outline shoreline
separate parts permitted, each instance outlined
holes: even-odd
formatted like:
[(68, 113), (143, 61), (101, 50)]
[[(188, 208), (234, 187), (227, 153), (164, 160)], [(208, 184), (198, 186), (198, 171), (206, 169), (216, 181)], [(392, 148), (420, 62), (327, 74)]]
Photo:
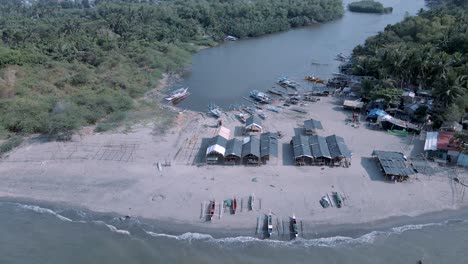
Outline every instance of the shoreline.
[[(405, 216), (395, 216), (375, 221), (349, 224), (323, 225), (318, 225), (314, 227), (314, 231), (309, 233), (300, 234), (301, 239), (309, 239), (346, 238), (357, 239), (375, 232), (403, 232), (407, 230), (418, 229), (432, 225), (447, 224), (451, 222), (468, 221), (468, 206), (457, 209), (449, 209), (421, 214), (413, 217)], [(238, 228), (225, 229), (214, 227), (210, 227), (195, 225), (188, 223), (175, 223), (163, 220), (134, 217), (130, 216), (130, 219), (136, 220), (140, 227), (147, 232), (153, 233), (162, 236), (170, 236), (179, 237), (185, 234), (193, 234), (208, 235), (216, 239), (220, 239), (241, 237), (262, 238), (254, 233), (252, 229)], [(61, 203), (46, 201), (40, 201), (26, 198), (16, 197), (18, 198), (0, 196), (0, 203), (9, 203), (30, 206), (37, 206), (43, 209), (51, 210), (59, 216), (68, 218), (75, 222), (84, 220), (69, 218), (68, 214), (63, 214), (63, 212), (70, 211), (84, 212), (89, 219), (83, 223), (94, 221), (103, 221), (107, 224), (116, 224), (111, 220), (120, 219), (122, 225), (119, 229), (121, 232), (130, 231), (125, 229), (125, 224), (124, 220), (127, 216), (112, 212), (96, 212), (87, 208)], [(288, 236), (273, 236), (270, 240), (289, 241)], [(145, 227), (151, 227), (151, 230), (146, 230)], [(38, 211), (45, 213), (42, 209)]]

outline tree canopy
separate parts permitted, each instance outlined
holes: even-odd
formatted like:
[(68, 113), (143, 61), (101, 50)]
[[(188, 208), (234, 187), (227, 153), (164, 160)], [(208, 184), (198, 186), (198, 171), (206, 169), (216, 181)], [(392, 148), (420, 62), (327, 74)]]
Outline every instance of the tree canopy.
[(203, 46), (211, 46), (223, 40), (227, 34), (242, 38), (253, 37), (334, 19), (344, 14), (341, 0), (258, 0), (254, 1), (240, 0), (182, 0), (160, 1), (121, 0), (69, 1), (38, 0), (27, 6), (21, 0), (0, 0), (0, 131), (9, 131), (13, 133), (45, 133), (62, 135), (85, 124), (93, 124), (112, 113), (130, 110), (133, 100), (156, 85), (162, 73), (179, 71), (189, 62), (191, 53)]

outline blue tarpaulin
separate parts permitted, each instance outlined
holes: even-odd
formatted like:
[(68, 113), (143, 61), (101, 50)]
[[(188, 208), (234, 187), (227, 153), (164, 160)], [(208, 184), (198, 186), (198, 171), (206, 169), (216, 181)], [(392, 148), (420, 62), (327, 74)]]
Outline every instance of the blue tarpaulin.
[(380, 116), (384, 116), (388, 114), (387, 113), (381, 109), (375, 108), (376, 109), (372, 109), (367, 116), (368, 119), (376, 119)]

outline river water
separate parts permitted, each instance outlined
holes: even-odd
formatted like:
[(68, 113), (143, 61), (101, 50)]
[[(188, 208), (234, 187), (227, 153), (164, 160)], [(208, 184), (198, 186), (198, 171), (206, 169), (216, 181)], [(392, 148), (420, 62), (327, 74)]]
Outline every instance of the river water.
[[(265, 91), (273, 86), (276, 80), (283, 75), (300, 82), (306, 75), (314, 75), (326, 78), (330, 77), (340, 63), (334, 59), (340, 52), (348, 56), (357, 44), (363, 44), (366, 38), (384, 29), (386, 25), (396, 23), (402, 20), (407, 14), (414, 15), (424, 6), (424, 0), (382, 0), (383, 5), (394, 7), (392, 14), (381, 15), (375, 14), (365, 14), (346, 12), (343, 18), (326, 24), (320, 24), (257, 38), (228, 42), (217, 47), (203, 50), (193, 55), (192, 64), (188, 72), (183, 76), (183, 80), (174, 87), (189, 87), (192, 94), (178, 105), (182, 108), (206, 112), (208, 103), (214, 103), (226, 110), (232, 103), (248, 103), (241, 98), (248, 95), (249, 91), (255, 89)], [(301, 83), (303, 88), (310, 89), (312, 84)], [(353, 0), (344, 0), (345, 5)]]
[[(316, 235), (291, 241), (258, 240), (247, 235), (225, 234), (187, 233), (187, 226), (184, 230), (161, 224), (144, 222), (138, 219), (121, 219), (117, 216), (100, 214), (68, 208), (63, 205), (39, 205), (22, 202), (0, 201), (0, 264), (57, 264), (110, 263), (114, 264), (165, 263), (266, 263), (270, 264), (297, 263), (417, 263), (420, 259), (425, 263), (467, 263), (468, 237), (468, 213), (455, 216), (445, 216), (435, 221), (425, 218), (421, 221), (393, 225), (385, 228), (371, 229), (358, 233), (337, 231), (332, 235)], [(346, 14), (344, 18), (334, 22), (291, 31), (256, 39), (237, 41), (195, 54), (192, 70), (181, 85), (190, 85), (193, 95), (182, 103), (183, 107), (202, 110), (209, 101), (225, 106), (240, 98), (251, 88), (259, 89), (268, 88), (278, 76), (286, 75), (299, 80), (303, 75), (313, 73), (325, 77), (335, 70), (338, 63), (332, 59), (340, 52), (349, 53), (352, 47), (363, 42), (366, 37), (403, 18), (406, 12), (413, 14), (424, 5), (422, 0), (384, 0), (385, 5), (394, 6), (394, 13), (390, 15)]]

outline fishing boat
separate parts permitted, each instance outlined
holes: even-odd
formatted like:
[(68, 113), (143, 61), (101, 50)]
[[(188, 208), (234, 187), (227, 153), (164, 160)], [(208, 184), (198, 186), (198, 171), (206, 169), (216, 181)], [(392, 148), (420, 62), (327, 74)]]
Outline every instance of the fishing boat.
[(295, 216), (294, 213), (291, 219), (291, 228), (292, 234), (294, 237), (298, 237), (298, 230), (297, 221)]
[(215, 211), (215, 200), (213, 199), (210, 203), (210, 213), (209, 211), (210, 217), (210, 222), (213, 219)]
[(253, 210), (254, 206), (255, 197), (253, 193), (249, 198), (249, 209), (252, 210)]
[(273, 233), (273, 226), (272, 215), (271, 211), (268, 215), (268, 222), (267, 231), (270, 238)]
[(254, 115), (256, 112), (256, 110), (250, 107), (245, 107), (243, 110), (249, 114)]
[(172, 92), (169, 96), (165, 97), (165, 100), (170, 101), (176, 100), (181, 98), (183, 97), (187, 97), (189, 95), (188, 88), (188, 87), (186, 88), (181, 88), (176, 90)]
[(250, 93), (250, 97), (254, 98), (258, 102), (266, 104), (271, 103), (271, 98), (266, 94), (257, 90), (252, 90)]
[(268, 117), (263, 113), (258, 113), (258, 116), (262, 119), (264, 120)]
[(323, 196), (320, 201), (320, 205), (324, 208), (328, 208), (331, 204), (331, 202), (328, 198), (327, 196)]
[(209, 112), (214, 116), (218, 118), (221, 117), (221, 113), (222, 113), (219, 107), (212, 103), (211, 102), (208, 106)]
[(272, 111), (273, 112), (279, 113), (280, 111), (280, 109), (276, 107), (272, 106), (268, 106), (267, 109), (268, 110)]
[(321, 79), (315, 76), (306, 76), (304, 79), (311, 82), (318, 83), (325, 83), (325, 80), (323, 79)]
[(341, 196), (336, 192), (332, 192), (332, 195), (335, 201), (336, 205), (337, 208), (341, 208), (342, 207), (342, 203), (343, 201)]
[(297, 82), (290, 80), (286, 77), (284, 77), (280, 78), (277, 82), (280, 86), (284, 87), (288, 87), (291, 88), (296, 89), (299, 84)]
[(282, 97), (284, 94), (284, 92), (274, 89), (270, 89), (266, 92), (276, 95), (277, 95)]
[(235, 116), (242, 122), (240, 123), (246, 123), (247, 117), (247, 115), (243, 113), (239, 113), (238, 115)]
[(235, 214), (237, 207), (237, 201), (235, 197), (234, 197), (232, 205), (232, 210), (233, 214)]

